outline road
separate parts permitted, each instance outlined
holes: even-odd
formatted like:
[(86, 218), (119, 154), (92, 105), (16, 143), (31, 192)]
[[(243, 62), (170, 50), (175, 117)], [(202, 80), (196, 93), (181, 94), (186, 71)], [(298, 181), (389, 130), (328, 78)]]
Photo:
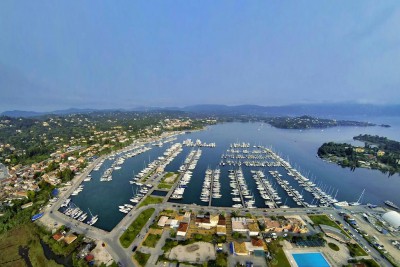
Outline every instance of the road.
[[(45, 214), (51, 219), (69, 227), (74, 231), (85, 235), (91, 238), (103, 241), (106, 245), (107, 249), (115, 261), (123, 264), (123, 266), (132, 266), (133, 263), (131, 259), (133, 246), (138, 246), (143, 240), (150, 226), (157, 217), (158, 213), (165, 209), (178, 209), (191, 210), (194, 212), (224, 212), (229, 213), (236, 211), (243, 215), (250, 212), (256, 216), (306, 215), (311, 212), (320, 213), (331, 214), (334, 220), (340, 221), (343, 225), (348, 225), (338, 213), (339, 211), (332, 208), (315, 208), (311, 210), (302, 208), (292, 209), (250, 209), (252, 210), (242, 209), (238, 210), (230, 207), (212, 207), (165, 202), (160, 204), (149, 205), (133, 210), (123, 218), (117, 226), (110, 232), (105, 231), (100, 229), (77, 221), (57, 211), (57, 205), (52, 206), (52, 212)], [(151, 217), (136, 238), (128, 248), (123, 248), (119, 242), (119, 238), (123, 233), (137, 217), (140, 213), (149, 208), (155, 208), (155, 211)], [(348, 227), (361, 246), (366, 246), (370, 251), (370, 255), (382, 266), (392, 266), (386, 259), (381, 258), (379, 252), (369, 245), (367, 241), (358, 233), (352, 227)], [(150, 262), (155, 262), (160, 254), (162, 253), (160, 249), (162, 246), (160, 241), (160, 248), (157, 247), (148, 251), (144, 248), (143, 252), (151, 252), (151, 254), (157, 256), (151, 256)]]
[[(83, 180), (92, 170), (97, 163), (101, 161), (103, 157), (101, 157), (89, 165), (83, 173), (74, 178), (72, 186), (65, 191), (62, 191), (58, 200), (49, 208), (45, 210), (45, 214), (49, 219), (64, 225), (76, 232), (97, 240), (102, 240), (106, 245), (108, 251), (116, 262), (120, 262), (124, 266), (133, 266), (131, 258), (132, 254), (132, 248), (139, 245), (143, 240), (148, 229), (158, 215), (158, 213), (164, 209), (178, 209), (191, 210), (195, 212), (201, 211), (219, 213), (223, 212), (230, 213), (236, 211), (243, 215), (250, 213), (256, 216), (304, 215), (311, 213), (309, 212), (331, 214), (334, 219), (345, 225), (348, 225), (338, 213), (339, 211), (330, 207), (316, 208), (264, 209), (266, 208), (247, 209), (243, 208), (239, 210), (231, 207), (211, 207), (192, 204), (184, 204), (165, 202), (169, 199), (167, 195), (163, 203), (154, 205), (148, 205), (131, 211), (109, 232), (103, 230), (77, 221), (59, 212), (58, 210), (67, 197), (80, 185)], [(137, 237), (127, 249), (123, 248), (119, 242), (119, 238), (141, 212), (152, 207), (156, 210)], [(392, 266), (389, 262), (381, 257), (379, 252), (369, 245), (367, 241), (358, 233), (353, 228), (349, 226), (350, 231), (358, 241), (361, 246), (365, 246), (371, 251), (370, 254), (382, 266)], [(162, 253), (157, 244), (157, 248), (150, 251), (158, 255)], [(153, 175), (149, 180), (155, 182), (162, 177)], [(154, 262), (158, 259), (153, 255), (149, 261)], [(170, 190), (170, 193), (174, 190)]]
[[(382, 258), (380, 253), (373, 247), (369, 245), (368, 241), (364, 239), (364, 237), (356, 231), (355, 231), (353, 227), (348, 224), (339, 213), (341, 211), (337, 210), (333, 210), (335, 211), (328, 213), (333, 216), (334, 220), (335, 220), (339, 221), (342, 225), (349, 229), (350, 233), (351, 233), (353, 238), (361, 247), (365, 247), (369, 249), (370, 251), (368, 254), (372, 256), (381, 266), (385, 266), (390, 267), (392, 266), (386, 259)], [(363, 207), (358, 207), (361, 208)], [(346, 212), (349, 213), (351, 212)]]

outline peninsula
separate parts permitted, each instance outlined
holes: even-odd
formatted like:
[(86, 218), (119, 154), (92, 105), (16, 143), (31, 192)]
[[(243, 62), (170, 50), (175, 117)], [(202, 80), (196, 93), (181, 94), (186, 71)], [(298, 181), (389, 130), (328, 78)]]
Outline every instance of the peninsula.
[(357, 168), (359, 167), (364, 168), (377, 169), (385, 173), (392, 175), (396, 173), (400, 173), (400, 142), (388, 139), (384, 137), (368, 135), (367, 134), (356, 136), (352, 139), (364, 142), (364, 146), (355, 146), (345, 143), (333, 143), (335, 142), (324, 143), (318, 150), (318, 155), (319, 157), (336, 163), (344, 167)]
[(353, 121), (345, 120), (341, 120), (327, 119), (317, 118), (309, 116), (301, 116), (299, 117), (277, 117), (269, 118), (266, 122), (273, 126), (277, 128), (288, 129), (302, 129), (323, 128), (327, 128), (341, 126), (355, 126), (362, 127), (373, 126), (377, 125), (372, 123), (366, 122)]

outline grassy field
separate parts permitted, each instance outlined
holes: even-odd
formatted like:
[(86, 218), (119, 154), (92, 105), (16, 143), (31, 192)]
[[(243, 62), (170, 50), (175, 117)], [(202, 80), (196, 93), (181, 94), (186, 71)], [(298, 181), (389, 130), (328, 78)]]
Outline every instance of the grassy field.
[[(158, 188), (159, 189), (171, 189), (173, 185), (178, 177), (179, 176), (175, 174), (177, 173), (171, 172), (167, 172), (169, 173), (165, 174), (161, 182), (159, 183)], [(174, 181), (166, 182), (166, 179), (171, 177), (176, 175)]]
[(336, 244), (332, 243), (328, 243), (328, 245), (331, 249), (335, 251), (339, 251), (340, 249)]
[(173, 185), (171, 184), (165, 183), (161, 183), (158, 185), (158, 189), (171, 189)]
[(145, 266), (147, 262), (150, 257), (150, 254), (143, 253), (139, 251), (137, 251), (134, 255), (135, 260), (142, 266)]
[(154, 212), (155, 210), (153, 207), (142, 212), (132, 223), (119, 239), (122, 246), (125, 248), (129, 247), (138, 234)]
[(174, 213), (174, 211), (172, 210), (164, 210), (159, 213), (161, 214), (167, 214), (168, 215)]
[(147, 197), (142, 201), (138, 207), (140, 208), (140, 207), (152, 204), (158, 204), (163, 202), (163, 198), (161, 197), (157, 197), (149, 196)]
[(148, 247), (152, 247), (154, 248), (161, 237), (161, 235), (149, 234), (146, 239), (143, 243), (143, 245)]
[(319, 225), (321, 224), (326, 225), (339, 229), (342, 233), (348, 237), (350, 237), (337, 223), (331, 220), (328, 216), (324, 215), (308, 215), (308, 217), (312, 220), (315, 225)]
[(0, 236), (0, 266), (4, 267), (19, 266), (26, 266), (26, 264), (19, 254), (19, 247), (29, 247), (29, 258), (33, 266), (47, 266), (51, 267), (62, 266), (52, 261), (47, 260), (45, 256), (42, 248), (40, 244), (39, 238), (35, 230), (37, 226), (30, 224), (26, 224), (15, 228), (11, 230)]
[(272, 266), (287, 267), (291, 267), (291, 266), (282, 248), (278, 248), (277, 252), (273, 261), (271, 264)]
[(173, 172), (167, 172), (169, 173), (165, 174), (164, 178), (168, 178), (176, 174)]
[(357, 244), (353, 244), (349, 243), (348, 245), (347, 243), (347, 246), (349, 250), (350, 254), (352, 257), (359, 256), (367, 256), (368, 254)]
[(308, 217), (312, 220), (315, 225), (319, 225), (321, 224), (326, 225), (337, 228), (337, 229), (342, 230), (337, 224), (325, 215), (308, 215)]

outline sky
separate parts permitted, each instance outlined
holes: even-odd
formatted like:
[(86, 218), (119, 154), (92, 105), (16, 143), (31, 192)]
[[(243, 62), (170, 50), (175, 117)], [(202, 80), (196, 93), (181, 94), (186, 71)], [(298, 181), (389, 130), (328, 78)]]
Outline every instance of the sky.
[(400, 0), (310, 1), (185, 1), (25, 1), (1, 0), (0, 5), (0, 111), (16, 109), (42, 111), (69, 108), (130, 108), (139, 106), (180, 107), (198, 104), (223, 104), (230, 105), (251, 104), (271, 106), (305, 103), (323, 103), (348, 102), (382, 104), (400, 104)]

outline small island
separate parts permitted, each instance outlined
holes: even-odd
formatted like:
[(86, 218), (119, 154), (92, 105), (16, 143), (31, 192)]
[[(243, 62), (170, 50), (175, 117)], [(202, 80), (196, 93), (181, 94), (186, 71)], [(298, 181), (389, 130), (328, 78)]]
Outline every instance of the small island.
[(333, 143), (335, 142), (324, 143), (318, 150), (318, 155), (319, 157), (336, 163), (344, 167), (349, 167), (353, 169), (361, 167), (364, 168), (377, 169), (384, 173), (388, 173), (392, 175), (396, 173), (400, 173), (400, 142), (388, 139), (384, 137), (369, 135), (362, 135), (356, 136), (352, 139), (364, 142), (364, 146), (355, 146), (345, 143)]
[[(266, 122), (273, 126), (277, 128), (286, 129), (303, 129), (322, 128), (326, 128), (340, 126), (354, 126), (361, 127), (376, 126), (376, 124), (371, 123), (367, 122), (363, 122), (344, 120), (322, 119), (309, 116), (302, 116), (300, 117), (274, 117), (267, 120)], [(390, 127), (388, 124), (386, 127)]]

